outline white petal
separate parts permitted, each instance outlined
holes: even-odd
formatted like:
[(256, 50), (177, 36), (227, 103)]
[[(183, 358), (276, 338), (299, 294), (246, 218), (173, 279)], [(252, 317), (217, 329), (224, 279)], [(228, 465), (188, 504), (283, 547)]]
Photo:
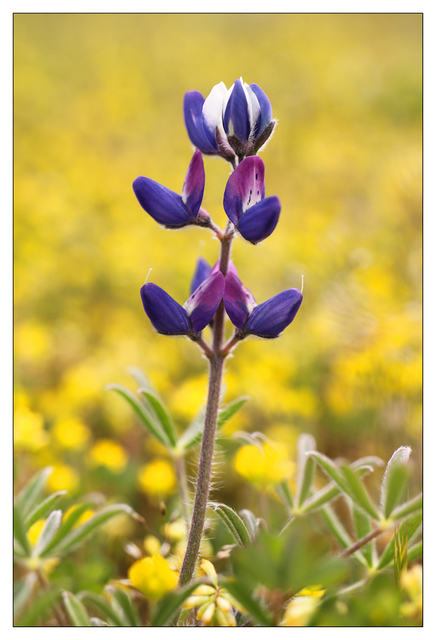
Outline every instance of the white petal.
[(203, 116), (205, 124), (215, 137), (215, 132), (217, 127), (224, 138), (225, 136), (222, 119), (223, 104), (227, 91), (226, 85), (222, 82), (213, 87), (212, 91), (206, 99), (203, 106)]

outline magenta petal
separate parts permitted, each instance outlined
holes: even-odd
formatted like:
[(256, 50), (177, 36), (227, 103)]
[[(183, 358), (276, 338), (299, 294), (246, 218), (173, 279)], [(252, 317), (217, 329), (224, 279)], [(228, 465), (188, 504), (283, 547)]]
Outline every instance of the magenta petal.
[(160, 333), (168, 335), (183, 335), (191, 332), (191, 328), (186, 310), (162, 289), (153, 283), (146, 283), (142, 287), (140, 291), (144, 309), (154, 328)]
[(261, 158), (257, 156), (249, 156), (242, 161), (231, 175), (227, 183), (224, 194), (223, 205), (226, 213), (230, 220), (236, 225), (245, 211), (263, 199), (265, 192), (264, 179), (265, 171), (264, 164)]
[(254, 308), (245, 327), (245, 332), (258, 336), (268, 338), (276, 338), (293, 320), (297, 312), (301, 305), (303, 297), (301, 293), (298, 289), (293, 288), (282, 292), (269, 300), (259, 305)]
[(252, 310), (255, 306), (255, 301), (250, 291), (246, 289), (237, 276), (236, 269), (229, 270), (225, 278), (224, 302), (226, 311), (233, 324), (239, 329), (243, 329)]
[(147, 177), (139, 176), (133, 183), (133, 190), (140, 204), (147, 213), (157, 222), (168, 227), (181, 227), (186, 225), (193, 221), (194, 217), (183, 201), (181, 196)]
[(279, 199), (274, 195), (264, 199), (260, 202), (246, 211), (239, 220), (238, 229), (242, 236), (247, 240), (254, 244), (262, 241), (272, 234), (277, 225), (280, 216), (281, 206)]
[(221, 272), (217, 272), (210, 276), (200, 284), (185, 304), (184, 307), (187, 313), (191, 323), (192, 329), (195, 333), (202, 331), (209, 323), (212, 319), (223, 297), (224, 291), (224, 278)]
[(184, 203), (192, 213), (193, 217), (196, 218), (202, 202), (205, 184), (205, 175), (203, 159), (201, 152), (197, 149), (194, 154), (190, 163), (185, 179), (182, 192), (182, 199)]

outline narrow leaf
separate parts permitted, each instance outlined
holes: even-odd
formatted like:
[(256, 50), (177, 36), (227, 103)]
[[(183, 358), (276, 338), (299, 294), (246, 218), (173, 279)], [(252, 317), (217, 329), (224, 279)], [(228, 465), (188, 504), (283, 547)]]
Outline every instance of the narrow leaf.
[(220, 581), (220, 585), (224, 587), (241, 605), (245, 610), (259, 625), (269, 627), (274, 626), (274, 622), (263, 606), (255, 599), (245, 585), (230, 579)]
[(84, 503), (75, 506), (75, 508), (65, 515), (55, 535), (46, 548), (44, 555), (49, 554), (52, 549), (70, 532), (83, 514), (89, 508), (90, 504), (88, 503)]
[(364, 511), (370, 515), (373, 519), (380, 520), (380, 515), (373, 503), (363, 484), (359, 478), (355, 470), (346, 465), (342, 465), (341, 470), (349, 484), (350, 490), (348, 492), (353, 501)]
[(91, 626), (90, 620), (86, 610), (81, 601), (74, 595), (66, 591), (63, 591), (62, 596), (65, 608), (71, 621), (73, 626), (80, 627)]
[(310, 456), (314, 458), (326, 475), (336, 483), (339, 487), (343, 491), (348, 495), (350, 490), (348, 484), (345, 480), (341, 474), (339, 469), (334, 462), (324, 455), (318, 452), (311, 452)]
[(15, 626), (32, 627), (37, 626), (38, 623), (46, 620), (59, 597), (59, 591), (57, 590), (50, 590), (42, 592), (37, 596), (20, 616), (18, 616), (18, 619), (14, 622)]
[[(116, 516), (125, 513), (138, 520), (142, 518), (132, 509), (128, 505), (122, 504), (117, 504), (105, 507), (80, 526), (66, 534), (54, 547), (49, 549), (51, 555), (57, 555), (69, 552), (73, 549), (106, 522)], [(47, 555), (47, 549), (42, 555)]]
[(246, 525), (240, 516), (232, 509), (223, 503), (213, 504), (214, 511), (218, 514), (238, 545), (243, 547), (250, 543), (250, 539)]
[(157, 395), (144, 388), (139, 388), (138, 392), (147, 398), (159, 422), (162, 429), (165, 433), (172, 447), (175, 447), (177, 443), (177, 433), (171, 417), (166, 408)]
[(51, 513), (48, 517), (45, 522), (38, 538), (32, 550), (32, 557), (37, 557), (41, 556), (46, 548), (53, 538), (60, 525), (62, 516), (62, 512), (60, 510), (56, 510)]
[(294, 505), (294, 501), (288, 480), (284, 480), (274, 487), (279, 497), (285, 505), (293, 509)]
[(297, 440), (297, 478), (296, 487), (297, 505), (300, 507), (309, 493), (314, 476), (315, 468), (315, 463), (312, 457), (309, 457), (307, 454), (312, 451), (316, 451), (316, 443), (314, 438), (309, 434), (301, 434)]
[(258, 520), (254, 514), (249, 510), (245, 509), (240, 511), (240, 515), (241, 515), (247, 528), (251, 542), (255, 538), (258, 530)]
[(388, 518), (393, 510), (398, 504), (401, 498), (407, 483), (409, 473), (408, 472), (407, 464), (411, 451), (410, 447), (399, 447), (394, 453), (387, 464), (381, 488), (380, 504), (384, 514), (385, 518)]
[(13, 518), (14, 522), (14, 537), (22, 549), (25, 554), (29, 556), (31, 552), (31, 548), (27, 536), (27, 531), (23, 521), (22, 515), (20, 510), (15, 506), (14, 509), (14, 514)]
[(118, 588), (111, 587), (107, 587), (107, 589), (111, 594), (113, 599), (118, 606), (122, 613), (126, 621), (126, 626), (141, 626), (141, 622), (130, 597), (126, 590)]
[(78, 594), (80, 600), (84, 600), (89, 602), (109, 619), (110, 619), (115, 626), (121, 627), (126, 626), (125, 622), (117, 612), (113, 608), (106, 598), (93, 592), (87, 591), (83, 591)]
[(54, 505), (58, 502), (61, 497), (68, 492), (62, 490), (54, 493), (49, 496), (34, 508), (29, 514), (26, 520), (26, 526), (29, 528), (37, 521), (40, 519), (45, 519), (50, 512), (53, 511)]
[(23, 579), (19, 580), (14, 583), (14, 617), (17, 617), (26, 604), (33, 592), (34, 587), (38, 580), (38, 575), (34, 572), (30, 572)]
[(157, 604), (152, 617), (151, 626), (156, 627), (168, 626), (172, 622), (178, 611), (187, 598), (191, 595), (198, 586), (199, 582), (195, 582), (186, 586), (167, 593)]
[(154, 420), (149, 412), (142, 402), (128, 389), (118, 384), (113, 383), (106, 386), (106, 390), (114, 390), (124, 398), (130, 405), (148, 431), (162, 444), (166, 447), (171, 447), (171, 443), (166, 434), (163, 430), (159, 423)]
[[(331, 531), (340, 544), (346, 549), (352, 546), (353, 542), (334, 512), (332, 508), (325, 504), (320, 510)], [(366, 562), (360, 551), (358, 549), (353, 555), (360, 563), (367, 567)]]
[[(354, 526), (357, 540), (362, 539), (371, 532), (371, 522), (369, 516), (364, 512), (356, 507), (354, 503), (352, 505), (352, 513)], [(374, 540), (372, 540), (361, 548), (361, 551), (367, 563), (368, 567), (372, 568), (373, 563), (375, 548)]]
[(177, 449), (181, 451), (187, 451), (195, 446), (201, 442), (201, 440), (204, 428), (205, 412), (204, 406), (200, 411), (195, 417), (191, 423), (179, 439), (177, 443)]
[(422, 492), (414, 498), (393, 510), (390, 515), (390, 519), (393, 520), (399, 519), (417, 511), (422, 510)]
[[(419, 514), (410, 516), (400, 524), (398, 530), (400, 538), (402, 538), (406, 535), (409, 540), (422, 523), (422, 513)], [(395, 553), (395, 535), (393, 534), (389, 542), (379, 560), (377, 567), (378, 570), (385, 568), (393, 561)]]
[(146, 389), (152, 392), (155, 392), (149, 380), (142, 370), (135, 366), (131, 366), (127, 368), (127, 372), (134, 378), (139, 387)]
[(46, 467), (33, 476), (17, 496), (15, 500), (15, 504), (20, 511), (23, 519), (26, 520), (30, 512), (36, 507), (38, 498), (39, 498), (48, 477), (52, 473), (53, 469), (52, 467)]
[[(336, 482), (330, 482), (330, 483), (315, 493), (307, 499), (299, 510), (302, 513), (308, 513), (317, 509), (331, 501), (339, 495), (340, 495), (341, 491)], [(373, 471), (372, 467), (367, 465), (355, 467), (358, 477), (364, 477), (369, 472)]]
[(240, 397), (230, 403), (219, 411), (217, 423), (217, 429), (221, 428), (227, 422), (244, 406), (249, 399), (249, 397)]

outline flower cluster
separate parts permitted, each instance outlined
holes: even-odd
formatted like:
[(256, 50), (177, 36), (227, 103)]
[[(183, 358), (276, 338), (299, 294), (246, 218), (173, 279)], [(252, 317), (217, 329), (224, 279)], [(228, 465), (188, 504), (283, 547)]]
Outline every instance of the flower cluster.
[[(227, 241), (229, 248), (235, 234), (239, 233), (248, 242), (255, 245), (269, 237), (277, 227), (282, 205), (277, 195), (265, 197), (265, 167), (261, 158), (256, 155), (270, 137), (276, 125), (270, 102), (264, 92), (255, 84), (248, 85), (239, 79), (227, 90), (223, 83), (216, 85), (206, 99), (197, 91), (189, 91), (184, 97), (184, 118), (190, 141), (197, 147), (188, 168), (181, 194), (175, 192), (149, 178), (141, 176), (133, 182), (133, 190), (140, 204), (153, 219), (166, 228), (172, 229), (194, 225), (212, 228), (223, 243)], [(225, 261), (221, 259), (212, 267), (200, 258), (193, 278), (190, 297), (182, 306), (156, 284), (146, 282), (141, 289), (141, 299), (146, 313), (157, 332), (167, 335), (185, 335), (198, 342), (202, 332), (212, 321), (221, 303), (235, 328), (234, 340), (240, 340), (250, 335), (266, 338), (276, 338), (293, 321), (302, 301), (302, 294), (297, 288), (291, 288), (258, 305), (250, 291), (240, 281), (236, 268), (229, 260), (230, 250)], [(223, 205), (228, 221), (225, 231), (220, 231), (202, 205), (205, 183), (203, 155), (218, 155), (232, 163), (233, 169), (224, 190)]]

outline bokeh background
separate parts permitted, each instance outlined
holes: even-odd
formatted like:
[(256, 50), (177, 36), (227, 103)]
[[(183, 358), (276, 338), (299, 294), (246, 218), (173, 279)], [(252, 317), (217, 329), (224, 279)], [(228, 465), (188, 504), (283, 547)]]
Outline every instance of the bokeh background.
[[(279, 196), (283, 209), (276, 232), (257, 248), (239, 238), (232, 253), (241, 278), (259, 303), (304, 280), (304, 302), (295, 320), (278, 341), (245, 340), (227, 363), (225, 400), (248, 395), (252, 399), (227, 426), (220, 442), (220, 498), (237, 509), (255, 505), (256, 471), (234, 463), (242, 443), (237, 432), (263, 432), (291, 461), (298, 433), (311, 433), (325, 454), (350, 460), (373, 453), (386, 460), (401, 444), (413, 447), (411, 496), (421, 483), (421, 402), (422, 398), (421, 305), (422, 215), (422, 17), (418, 14), (204, 14), (93, 14), (15, 14), (14, 23), (15, 478), (18, 489), (39, 467), (53, 465), (50, 490), (67, 489), (71, 499), (94, 491), (136, 507), (156, 528), (162, 520), (162, 499), (171, 510), (175, 490), (170, 463), (164, 451), (148, 438), (123, 400), (104, 386), (113, 381), (137, 388), (125, 369), (134, 364), (145, 372), (170, 409), (181, 433), (204, 403), (208, 367), (199, 350), (187, 340), (156, 335), (144, 313), (138, 293), (150, 268), (150, 278), (181, 303), (188, 299), (190, 281), (199, 255), (214, 264), (219, 245), (206, 230), (163, 231), (138, 205), (130, 184), (139, 175), (149, 176), (179, 193), (193, 151), (184, 127), (182, 105), (185, 92), (196, 88), (206, 96), (218, 81), (230, 86), (238, 76), (263, 88), (280, 123), (262, 157), (266, 166), (266, 194)], [(94, 549), (83, 572), (71, 560), (66, 588), (91, 588), (119, 572), (125, 557), (110, 535), (134, 536), (133, 524), (119, 521), (116, 531), (107, 530), (112, 561)], [(204, 206), (221, 227), (226, 223), (221, 199), (231, 166), (219, 159), (205, 158), (206, 180)]]

